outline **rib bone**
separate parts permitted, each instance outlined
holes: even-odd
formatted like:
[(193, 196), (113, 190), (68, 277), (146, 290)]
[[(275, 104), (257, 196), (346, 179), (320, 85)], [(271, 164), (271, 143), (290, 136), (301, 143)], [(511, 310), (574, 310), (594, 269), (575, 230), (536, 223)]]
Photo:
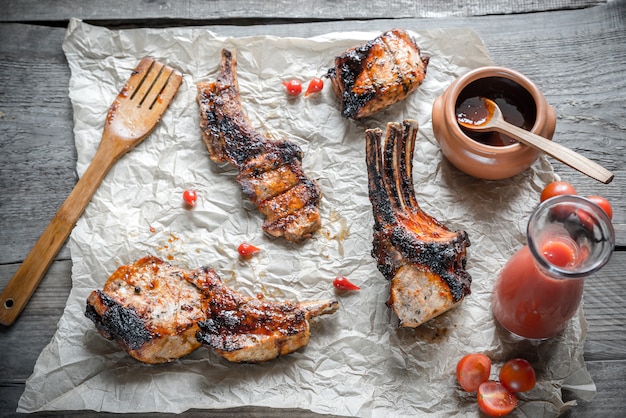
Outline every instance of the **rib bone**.
[(391, 282), (390, 295), (387, 304), (398, 317), (401, 327), (416, 327), (459, 304), (470, 292), (471, 276), (465, 271), (466, 259), (466, 248), (471, 244), (465, 231), (452, 231), (436, 219), (424, 212), (417, 202), (413, 186), (412, 165), (413, 153), (418, 126), (416, 121), (406, 120), (402, 123), (388, 123), (385, 138), (379, 128), (366, 130), (366, 157), (369, 181), (369, 195), (375, 219), (372, 256), (376, 259), (379, 271)]

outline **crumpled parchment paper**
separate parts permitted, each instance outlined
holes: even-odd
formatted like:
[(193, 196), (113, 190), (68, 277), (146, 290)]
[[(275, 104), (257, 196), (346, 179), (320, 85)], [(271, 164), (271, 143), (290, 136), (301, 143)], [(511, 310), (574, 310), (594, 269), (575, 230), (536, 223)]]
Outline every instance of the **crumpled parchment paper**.
[[(73, 105), (79, 174), (83, 173), (97, 149), (108, 107), (142, 57), (149, 55), (181, 70), (185, 79), (172, 105), (153, 134), (114, 165), (72, 233), (69, 243), (73, 264), (71, 293), (56, 333), (39, 358), (18, 405), (18, 412), (84, 409), (115, 412), (181, 412), (191, 408), (226, 408), (246, 405), (305, 408), (316, 412), (350, 416), (396, 416), (401, 415), (478, 416), (475, 395), (462, 392), (455, 382), (455, 364), (467, 352), (484, 352), (494, 360), (493, 378), (505, 360), (521, 354), (537, 366), (538, 386), (520, 397), (521, 403), (512, 416), (553, 416), (572, 406), (562, 401), (562, 389), (572, 390), (578, 398), (589, 399), (596, 391), (582, 358), (586, 324), (581, 310), (562, 335), (541, 345), (511, 341), (494, 325), (489, 304), (493, 281), (506, 260), (525, 243), (525, 225), (544, 185), (556, 178), (548, 161), (542, 157), (526, 172), (506, 181), (491, 182), (474, 179), (457, 171), (441, 155), (431, 130), (431, 105), (453, 79), (475, 67), (492, 64), (478, 35), (470, 29), (414, 31), (423, 53), (432, 57), (424, 84), (404, 102), (361, 123), (344, 119), (328, 82), (321, 94), (289, 98), (280, 82), (294, 77), (304, 81), (324, 74), (339, 52), (373, 38), (380, 33), (335, 33), (308, 39), (261, 36), (241, 38), (223, 37), (202, 28), (139, 29), (113, 31), (71, 20), (63, 46), (71, 69), (70, 96)], [(233, 289), (253, 295), (262, 291), (272, 299), (339, 299), (340, 311), (313, 321), (310, 345), (292, 354), (263, 364), (231, 364), (205, 348), (170, 364), (151, 366), (135, 361), (115, 344), (102, 338), (84, 314), (85, 300), (92, 290), (99, 289), (115, 269), (150, 253), (187, 269), (210, 264)], [(389, 289), (370, 254), (373, 219), (367, 191), (364, 130), (407, 118), (417, 119), (420, 125), (414, 160), (415, 187), (420, 207), (453, 229), (466, 229), (471, 240), (467, 267), (473, 278), (472, 293), (460, 306), (417, 329), (401, 329), (385, 304)], [(221, 49), (225, 47), (237, 51), (241, 97), (251, 121), (260, 131), (294, 140), (305, 151), (304, 169), (321, 187), (323, 228), (311, 239), (298, 245), (262, 235), (262, 216), (242, 197), (232, 168), (211, 163), (200, 135), (195, 84), (215, 77)], [(333, 290), (332, 280), (341, 274), (361, 286), (361, 291), (339, 294)], [(247, 262), (239, 260), (236, 248), (244, 240), (260, 247), (262, 252)], [(191, 211), (183, 205), (182, 192), (189, 187), (198, 191), (199, 201)]]

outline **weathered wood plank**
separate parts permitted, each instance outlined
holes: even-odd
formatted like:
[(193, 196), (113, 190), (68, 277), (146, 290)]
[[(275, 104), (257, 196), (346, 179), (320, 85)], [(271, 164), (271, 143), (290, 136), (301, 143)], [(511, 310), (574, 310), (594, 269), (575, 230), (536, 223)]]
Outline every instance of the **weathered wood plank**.
[(533, 0), (505, 1), (457, 0), (444, 2), (436, 0), (417, 1), (409, 0), (392, 0), (384, 2), (366, 2), (354, 0), (330, 3), (324, 0), (300, 1), (283, 1), (247, 0), (231, 1), (227, 0), (211, 1), (191, 0), (184, 2), (173, 2), (144, 0), (133, 2), (121, 0), (104, 0), (96, 2), (85, 2), (77, 0), (55, 1), (53, 8), (48, 3), (37, 0), (1, 0), (0, 22), (65, 22), (71, 17), (92, 21), (101, 20), (119, 21), (123, 22), (141, 19), (186, 20), (251, 19), (274, 20), (279, 19), (318, 20), (445, 17), (452, 17), (529, 13), (540, 11), (576, 9), (589, 7), (606, 2), (601, 0), (555, 0), (538, 2)]
[[(555, 140), (578, 150), (616, 172), (616, 178), (611, 185), (604, 186), (555, 163), (555, 170), (575, 185), (581, 194), (603, 194), (614, 202), (619, 244), (623, 250), (626, 245), (626, 234), (624, 146), (626, 139), (624, 126), (618, 122), (626, 103), (626, 63), (620, 58), (626, 56), (625, 1), (617, 1), (598, 7), (561, 13), (541, 13), (517, 16), (490, 16), (468, 19), (430, 19), (376, 20), (368, 22), (325, 22), (297, 25), (231, 26), (213, 25), (210, 29), (223, 34), (237, 36), (260, 34), (283, 36), (310, 36), (340, 30), (383, 30), (395, 25), (416, 29), (473, 26), (481, 35), (495, 63), (517, 68), (539, 84), (559, 115)], [(65, 29), (16, 24), (0, 24), (0, 157), (0, 289), (4, 287), (19, 264), (75, 183), (75, 152), (72, 136), (71, 108), (67, 96), (69, 73), (61, 48)], [(574, 408), (568, 415), (572, 417), (606, 416), (606, 411), (626, 410), (626, 400), (622, 395), (626, 365), (626, 289), (622, 267), (626, 264), (626, 252), (618, 251), (604, 269), (587, 282), (584, 307), (589, 326), (585, 351), (588, 368), (598, 387), (598, 394), (593, 401)], [(71, 264), (65, 249), (59, 256), (20, 319), (12, 328), (0, 328), (0, 414), (11, 416), (38, 355), (53, 334), (69, 293)], [(242, 408), (225, 411), (191, 411), (183, 416), (294, 416), (317, 416), (308, 412)], [(3, 1), (0, 11), (4, 19), (5, 5), (14, 3)], [(82, 411), (63, 415), (85, 416)]]
[(578, 405), (571, 410), (564, 414), (564, 418), (587, 417), (623, 417), (625, 409), (623, 392), (624, 388), (624, 376), (626, 376), (626, 362), (620, 361), (618, 366), (613, 361), (596, 361), (587, 363), (588, 370), (593, 377), (597, 390), (597, 395), (591, 402), (578, 402)]
[[(11, 327), (0, 326), (0, 353), (2, 353), (0, 380), (22, 381), (31, 374), (35, 362), (42, 350), (50, 341), (56, 330), (56, 325), (64, 310), (71, 286), (71, 261), (58, 261), (53, 264), (22, 314)], [(4, 289), (9, 279), (17, 271), (18, 263), (9, 265), (0, 265), (0, 288)]]
[[(75, 169), (76, 161), (76, 150), (74, 144), (72, 114), (69, 96), (69, 69), (61, 47), (65, 29), (40, 27), (32, 31), (21, 25), (0, 25), (0, 90), (0, 241), (2, 245), (0, 252), (0, 264), (16, 262), (25, 256), (72, 189), (77, 180)], [(58, 257), (69, 258), (69, 251), (63, 250)]]
[[(626, 251), (616, 251), (606, 266), (597, 273), (586, 279), (584, 292), (583, 307), (589, 327), (585, 347), (585, 359), (589, 361), (618, 360), (626, 361), (626, 346), (625, 342), (626, 328), (626, 310), (625, 306), (626, 296), (626, 282), (623, 271), (626, 264)], [(626, 369), (623, 377), (626, 378)]]

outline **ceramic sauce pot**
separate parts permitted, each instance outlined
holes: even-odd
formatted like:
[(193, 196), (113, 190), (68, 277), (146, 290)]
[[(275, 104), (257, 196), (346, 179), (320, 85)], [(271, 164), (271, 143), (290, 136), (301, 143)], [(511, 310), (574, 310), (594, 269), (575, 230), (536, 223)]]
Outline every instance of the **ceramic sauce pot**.
[(511, 177), (524, 171), (536, 160), (540, 151), (521, 144), (499, 133), (475, 133), (462, 129), (457, 121), (457, 115), (467, 103), (480, 97), (485, 97), (495, 101), (501, 109), (507, 121), (548, 139), (552, 139), (556, 124), (556, 114), (536, 85), (526, 77), (514, 70), (503, 67), (488, 66), (476, 69), (456, 79), (433, 104), (432, 119), (434, 135), (445, 157), (460, 170), (474, 177), (490, 180), (498, 180)]

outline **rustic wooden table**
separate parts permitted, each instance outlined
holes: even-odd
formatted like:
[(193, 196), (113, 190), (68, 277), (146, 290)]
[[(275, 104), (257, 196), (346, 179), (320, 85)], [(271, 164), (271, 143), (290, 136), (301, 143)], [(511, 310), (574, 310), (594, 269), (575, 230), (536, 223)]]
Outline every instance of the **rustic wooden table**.
[[(626, 384), (626, 278), (623, 273), (626, 262), (626, 194), (626, 125), (623, 121), (626, 103), (626, 1), (557, 0), (549, 2), (521, 1), (379, 1), (339, 4), (313, 0), (306, 2), (265, 2), (261, 0), (207, 2), (192, 0), (183, 3), (142, 1), (130, 3), (119, 0), (102, 2), (56, 1), (54, 5), (36, 0), (0, 0), (0, 289), (3, 289), (77, 180), (72, 114), (68, 93), (69, 69), (61, 47), (69, 17), (76, 17), (96, 25), (112, 27), (158, 27), (178, 25), (205, 25), (217, 33), (235, 36), (263, 34), (306, 37), (334, 31), (351, 30), (381, 30), (397, 27), (417, 29), (472, 27), (480, 34), (495, 64), (519, 69), (537, 83), (558, 114), (556, 141), (581, 152), (616, 173), (612, 184), (604, 186), (554, 161), (555, 172), (574, 184), (581, 195), (602, 194), (613, 203), (617, 248), (609, 264), (586, 283), (584, 309), (589, 326), (585, 347), (586, 365), (597, 386), (597, 396), (590, 402), (580, 404), (567, 413), (567, 417), (625, 416), (626, 400), (623, 389)], [(68, 249), (63, 248), (20, 318), (12, 327), (0, 327), (0, 416), (14, 416), (17, 403), (40, 352), (53, 336), (71, 287), (71, 261)], [(308, 411), (274, 410), (247, 407), (221, 411), (188, 411), (185, 416), (316, 416)], [(86, 411), (58, 414), (84, 416)]]

